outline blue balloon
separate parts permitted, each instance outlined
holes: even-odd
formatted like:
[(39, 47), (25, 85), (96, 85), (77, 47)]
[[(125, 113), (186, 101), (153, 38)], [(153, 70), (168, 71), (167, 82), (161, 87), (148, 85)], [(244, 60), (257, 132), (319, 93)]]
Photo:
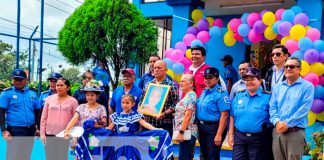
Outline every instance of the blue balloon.
[(224, 35), (228, 30), (226, 27), (222, 27), (221, 30), (222, 35)]
[(291, 6), (291, 10), (297, 15), (298, 13), (302, 13), (302, 11), (301, 7), (297, 6), (293, 6), (292, 8)]
[(292, 57), (299, 58), (297, 59), (303, 60), (304, 58), (304, 52), (300, 50), (298, 50), (294, 52), (291, 56)]
[(250, 13), (244, 13), (241, 17), (241, 22), (243, 23), (247, 23), (247, 18), (249, 14)]
[(248, 36), (250, 30), (250, 26), (248, 24), (244, 23), (240, 25), (238, 29), (238, 33), (243, 37)]
[(319, 85), (315, 87), (314, 96), (314, 98), (319, 99), (324, 98), (324, 87), (320, 85)]
[(173, 64), (172, 69), (175, 74), (182, 74), (183, 73), (185, 69), (182, 63), (177, 62)]
[(209, 31), (210, 36), (216, 38), (220, 36), (221, 35), (221, 31), (220, 27), (216, 26), (214, 26), (210, 28)]
[(298, 46), (301, 51), (305, 51), (312, 48), (313, 46), (313, 44), (310, 38), (306, 37), (302, 38), (301, 38), (298, 43)]
[(277, 34), (279, 34), (278, 29), (279, 24), (283, 21), (280, 20), (276, 22), (275, 22), (272, 27), (273, 31)]
[(288, 9), (289, 10), (285, 10), (282, 15), (282, 20), (285, 21), (293, 22), (295, 15), (295, 14), (292, 10)]
[(317, 52), (321, 52), (324, 51), (324, 41), (322, 40), (316, 40), (313, 44), (314, 48), (317, 50), (319, 51)]
[(252, 43), (247, 36), (245, 37), (243, 37), (243, 42), (247, 45), (252, 45)]
[(166, 64), (168, 69), (172, 69), (172, 67), (174, 63), (170, 58), (164, 58), (163, 60)]
[(203, 47), (203, 44), (200, 40), (196, 39), (197, 40), (193, 40), (191, 43), (191, 48), (196, 47), (198, 46)]

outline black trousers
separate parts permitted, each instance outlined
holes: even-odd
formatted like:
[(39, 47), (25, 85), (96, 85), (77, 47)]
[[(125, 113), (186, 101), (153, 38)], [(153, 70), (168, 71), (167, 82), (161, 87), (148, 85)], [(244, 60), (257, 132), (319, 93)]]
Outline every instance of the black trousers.
[[(221, 145), (220, 146), (216, 146), (214, 142), (215, 137), (218, 129), (219, 123), (217, 122), (218, 123), (210, 124), (202, 124), (198, 123), (199, 140), (202, 156), (204, 160), (218, 160), (220, 159), (220, 155)], [(227, 130), (227, 129), (225, 129), (222, 135), (222, 144), (226, 136)]]
[[(110, 91), (109, 85), (105, 86), (103, 86), (105, 92), (107, 96), (108, 101), (109, 101), (110, 95), (109, 93)], [(109, 105), (109, 104), (108, 103), (108, 105)]]

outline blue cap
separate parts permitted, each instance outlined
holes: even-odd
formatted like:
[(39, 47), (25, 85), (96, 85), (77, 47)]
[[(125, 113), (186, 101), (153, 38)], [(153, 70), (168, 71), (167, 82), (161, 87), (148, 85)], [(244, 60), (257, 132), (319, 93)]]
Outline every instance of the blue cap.
[(20, 69), (16, 69), (12, 72), (12, 76), (10, 77), (15, 78), (19, 78), (26, 79), (27, 77), (26, 72), (24, 70)]
[(210, 68), (206, 68), (204, 71), (204, 77), (209, 76), (214, 76), (219, 77), (219, 70), (217, 68), (211, 67)]
[(250, 67), (247, 73), (245, 75), (244, 74), (242, 78), (245, 79), (249, 76), (254, 77), (258, 77), (256, 78), (261, 79), (261, 73), (259, 69), (252, 67)]
[(51, 80), (52, 79), (56, 80), (62, 77), (63, 76), (59, 73), (54, 73), (56, 72), (52, 73), (48, 79), (46, 80)]

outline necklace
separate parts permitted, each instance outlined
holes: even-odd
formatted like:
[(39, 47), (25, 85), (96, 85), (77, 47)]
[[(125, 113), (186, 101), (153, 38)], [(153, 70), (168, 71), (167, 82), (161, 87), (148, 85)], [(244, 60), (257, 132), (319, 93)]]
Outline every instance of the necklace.
[[(123, 125), (119, 125), (121, 126), (120, 128), (118, 123), (117, 126), (117, 131), (118, 133), (127, 132), (129, 131), (129, 127), (127, 127), (127, 125), (129, 121), (129, 118), (130, 114), (134, 111), (131, 111), (131, 112), (127, 114), (126, 120), (125, 124)], [(126, 113), (122, 112), (120, 115), (121, 119), (122, 117), (121, 118), (122, 114), (125, 114), (126, 116)]]

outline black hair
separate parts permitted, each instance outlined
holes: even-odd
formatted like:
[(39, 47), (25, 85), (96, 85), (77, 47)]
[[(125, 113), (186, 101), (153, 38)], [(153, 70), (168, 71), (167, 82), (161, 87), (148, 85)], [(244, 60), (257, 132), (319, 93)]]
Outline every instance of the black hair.
[(277, 45), (273, 46), (272, 50), (276, 49), (277, 48), (281, 48), (282, 52), (285, 54), (286, 54), (290, 55), (287, 48), (283, 45), (281, 44), (275, 44)]
[(206, 56), (206, 52), (205, 48), (204, 48), (200, 46), (196, 46), (196, 47), (191, 48), (191, 52), (195, 51), (193, 50), (197, 50), (201, 51), (202, 56), (206, 57), (204, 56)]
[(239, 63), (241, 64), (239, 65), (247, 63), (248, 65), (248, 67), (252, 67), (252, 64), (250, 62), (246, 61), (243, 61)]
[(153, 57), (155, 57), (159, 59), (157, 60), (161, 60), (161, 57), (157, 55), (151, 55), (150, 58)]
[(288, 57), (287, 61), (288, 60), (293, 60), (297, 62), (299, 67), (301, 67), (301, 60), (299, 58), (293, 57)]
[(71, 96), (72, 95), (71, 90), (71, 84), (69, 80), (62, 77), (60, 78), (56, 81), (62, 80), (66, 86), (70, 88), (67, 92), (67, 94)]
[(126, 94), (122, 96), (122, 100), (124, 98), (129, 98), (131, 102), (135, 103), (135, 97), (133, 95), (129, 94)]
[(84, 80), (87, 73), (91, 74), (93, 78), (95, 77), (94, 73), (92, 71), (88, 70), (87, 71), (83, 73), (82, 77)]

